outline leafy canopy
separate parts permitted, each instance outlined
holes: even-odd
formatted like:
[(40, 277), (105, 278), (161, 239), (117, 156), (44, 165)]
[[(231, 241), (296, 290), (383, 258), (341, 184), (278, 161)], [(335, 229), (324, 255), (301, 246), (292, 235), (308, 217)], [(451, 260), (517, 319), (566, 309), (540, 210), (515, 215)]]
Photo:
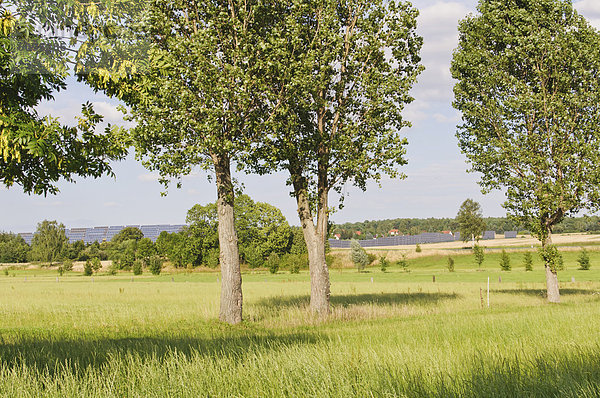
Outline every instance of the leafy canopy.
[(460, 40), (452, 61), (452, 74), (456, 81), (454, 106), (463, 114), (463, 124), (458, 127), (459, 145), (471, 164), (471, 170), (482, 174), (480, 183), (484, 191), (506, 188), (506, 209), (544, 242), (552, 231), (552, 227), (566, 216), (587, 208), (597, 208), (600, 201), (600, 35), (574, 8), (569, 0), (481, 0), (478, 7), (479, 15), (471, 15), (459, 23)]

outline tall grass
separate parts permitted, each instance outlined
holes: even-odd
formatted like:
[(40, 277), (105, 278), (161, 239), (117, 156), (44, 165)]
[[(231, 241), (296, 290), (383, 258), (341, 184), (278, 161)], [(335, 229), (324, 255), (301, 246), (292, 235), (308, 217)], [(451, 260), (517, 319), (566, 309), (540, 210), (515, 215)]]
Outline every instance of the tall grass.
[[(163, 275), (156, 277), (103, 276), (92, 279), (74, 275), (56, 280), (53, 275), (0, 277), (0, 396), (29, 397), (182, 397), (400, 397), (404, 396), (493, 397), (520, 396), (597, 397), (600, 390), (600, 334), (597, 327), (600, 316), (600, 284), (596, 281), (562, 281), (562, 305), (545, 304), (542, 270), (502, 273), (503, 283), (498, 283), (495, 271), (477, 272), (458, 267), (454, 275), (432, 266), (414, 269), (413, 273), (332, 271), (332, 316), (326, 320), (313, 317), (308, 311), (308, 274), (250, 274), (244, 276), (245, 322), (237, 327), (217, 322), (219, 287), (216, 274)], [(487, 276), (491, 275), (491, 308), (481, 307)], [(590, 279), (599, 274), (593, 271), (576, 271)], [(433, 283), (431, 274), (439, 275)]]

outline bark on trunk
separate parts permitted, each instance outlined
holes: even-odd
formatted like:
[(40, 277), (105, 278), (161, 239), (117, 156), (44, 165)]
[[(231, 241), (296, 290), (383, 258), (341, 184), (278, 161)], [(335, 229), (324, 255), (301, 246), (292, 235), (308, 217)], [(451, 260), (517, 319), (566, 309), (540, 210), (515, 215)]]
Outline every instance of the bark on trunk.
[[(557, 272), (552, 270), (548, 264), (545, 264), (546, 277), (547, 293), (547, 298), (548, 302), (553, 303), (560, 303), (560, 296), (558, 280), (557, 276)], [(547, 245), (552, 244), (551, 237), (551, 231), (548, 231), (547, 238), (542, 242), (542, 246), (544, 249)]]
[(220, 251), (220, 264), (222, 277), (221, 288), (220, 314), (219, 319), (230, 324), (236, 324), (242, 322), (242, 283), (239, 256), (238, 241), (234, 223), (234, 189), (231, 177), (230, 164), (230, 159), (226, 156), (213, 154), (212, 157), (215, 169), (218, 197), (217, 203), (218, 219), (218, 231)]
[(302, 228), (305, 241), (307, 248), (309, 260), (309, 269), (311, 280), (310, 308), (313, 313), (323, 316), (329, 315), (330, 291), (330, 285), (328, 267), (325, 258), (325, 243), (327, 222), (325, 219), (325, 236), (322, 232), (322, 218), (318, 219), (317, 226), (314, 222), (306, 189), (306, 183), (300, 172), (290, 169), (297, 205), (297, 209)]

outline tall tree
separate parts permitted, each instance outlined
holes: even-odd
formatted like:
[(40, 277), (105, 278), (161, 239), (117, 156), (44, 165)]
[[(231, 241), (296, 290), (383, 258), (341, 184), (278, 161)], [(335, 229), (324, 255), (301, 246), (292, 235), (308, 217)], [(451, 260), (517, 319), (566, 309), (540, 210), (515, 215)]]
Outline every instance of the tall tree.
[(419, 54), (422, 40), (416, 33), (417, 10), (406, 2), (375, 0), (332, 1), (289, 0), (287, 4), (284, 34), (273, 41), (278, 45), (278, 58), (273, 60), (272, 87), (277, 95), (270, 137), (263, 141), (262, 166), (254, 169), (265, 173), (277, 168), (288, 171), (309, 256), (311, 281), (310, 307), (314, 313), (328, 314), (330, 287), (328, 268), (325, 259), (325, 242), (328, 236), (329, 194), (331, 190), (340, 192), (348, 182), (364, 190), (369, 180), (379, 181), (382, 174), (402, 178), (396, 167), (406, 163), (404, 157), (407, 140), (399, 135), (400, 130), (410, 125), (401, 115), (404, 105), (412, 101), (409, 91), (421, 70)]
[(459, 23), (460, 41), (452, 62), (452, 75), (456, 80), (454, 106), (463, 114), (463, 124), (458, 127), (457, 135), (460, 147), (470, 161), (473, 170), (482, 173), (480, 184), (485, 191), (505, 188), (507, 201), (503, 205), (514, 217), (527, 226), (542, 243), (541, 255), (545, 261), (548, 300), (555, 303), (560, 301), (557, 274), (559, 265), (557, 248), (551, 245), (552, 228), (567, 215), (576, 213), (585, 208), (598, 208), (600, 199), (600, 35), (574, 10), (570, 1), (560, 0), (501, 1), (480, 0), (478, 8), (480, 14), (468, 17)]
[[(32, 1), (10, 0), (0, 3), (0, 184), (10, 187), (16, 184), (22, 187), (25, 192), (37, 194), (57, 193), (56, 182), (62, 179), (72, 182), (73, 176), (98, 177), (105, 174), (112, 175), (110, 161), (124, 158), (126, 152), (120, 141), (120, 130), (108, 127), (103, 134), (96, 133), (96, 127), (102, 120), (89, 103), (84, 105), (76, 127), (63, 126), (55, 119), (49, 116), (40, 116), (34, 108), (44, 100), (52, 100), (55, 92), (65, 89), (70, 65), (76, 63), (80, 49), (77, 33), (89, 32), (91, 10), (80, 2), (56, 1)], [(58, 32), (73, 34), (73, 40), (65, 40)]]
[(65, 233), (65, 228), (63, 224), (60, 224), (55, 221), (49, 221), (45, 220), (38, 224), (36, 232), (33, 237), (30, 255), (33, 260), (52, 263), (61, 257), (68, 244), (68, 240)]
[(232, 164), (240, 160), (240, 156), (258, 136), (259, 126), (265, 116), (262, 95), (265, 91), (263, 75), (271, 68), (262, 54), (275, 12), (276, 1), (221, 0), (198, 2), (194, 0), (160, 1), (146, 1), (146, 8), (140, 19), (133, 24), (120, 27), (125, 30), (123, 43), (132, 42), (130, 55), (140, 48), (147, 48), (146, 58), (132, 62), (145, 68), (136, 73), (121, 75), (111, 69), (112, 59), (120, 59), (119, 45), (114, 45), (95, 58), (108, 74), (107, 79), (102, 78), (105, 72), (87, 75), (86, 80), (95, 87), (120, 98), (130, 107), (131, 117), (137, 124), (133, 131), (133, 140), (138, 156), (147, 168), (158, 171), (164, 184), (168, 184), (170, 179), (177, 179), (180, 187), (182, 176), (189, 174), (196, 167), (213, 171), (216, 183), (219, 245), (222, 277), (220, 319), (229, 323), (239, 323), (242, 319), (242, 296), (238, 241), (234, 223), (234, 203), (235, 191), (231, 171)]
[(466, 199), (461, 205), (457, 214), (456, 219), (458, 225), (461, 238), (464, 242), (479, 240), (486, 226), (483, 216), (480, 204), (472, 199)]

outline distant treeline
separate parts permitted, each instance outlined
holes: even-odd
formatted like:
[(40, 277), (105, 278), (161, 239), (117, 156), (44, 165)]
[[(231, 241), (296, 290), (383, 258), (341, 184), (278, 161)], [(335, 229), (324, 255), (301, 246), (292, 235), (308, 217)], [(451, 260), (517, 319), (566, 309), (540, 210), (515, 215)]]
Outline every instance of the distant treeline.
[[(400, 235), (415, 235), (426, 232), (458, 231), (458, 224), (454, 218), (428, 218), (424, 219), (410, 218), (379, 220), (339, 224), (333, 224), (330, 230), (331, 237), (337, 234), (341, 234), (341, 239), (371, 239), (375, 237), (388, 236), (391, 230), (397, 230)], [(600, 233), (600, 216), (592, 216), (590, 217), (571, 217), (564, 220), (554, 228), (554, 233), (564, 233), (579, 232)], [(516, 224), (506, 217), (485, 217), (486, 230), (492, 230), (499, 234), (505, 231), (518, 231), (523, 234), (528, 232), (525, 227)]]

